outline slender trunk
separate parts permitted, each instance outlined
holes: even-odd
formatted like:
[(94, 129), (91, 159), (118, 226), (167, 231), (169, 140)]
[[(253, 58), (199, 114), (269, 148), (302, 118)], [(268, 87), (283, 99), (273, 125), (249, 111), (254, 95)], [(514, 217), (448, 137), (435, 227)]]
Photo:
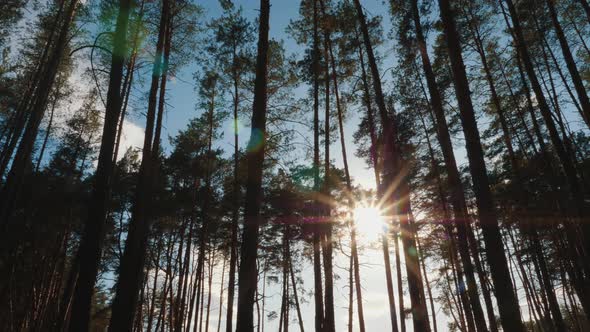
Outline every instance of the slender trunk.
[[(423, 293), (423, 286), (416, 256), (410, 254), (409, 250), (415, 250), (415, 235), (409, 224), (409, 220), (411, 213), (411, 205), (409, 199), (409, 190), (406, 177), (402, 170), (403, 161), (399, 154), (400, 150), (397, 144), (397, 139), (395, 131), (395, 119), (388, 114), (382, 89), (380, 77), (372, 47), (364, 13), (359, 0), (355, 0), (354, 3), (367, 54), (372, 77), (376, 100), (383, 127), (383, 137), (384, 141), (383, 152), (383, 166), (382, 173), (384, 181), (384, 199), (393, 215), (399, 215), (403, 230), (402, 234), (410, 291), (412, 302), (414, 331), (429, 331), (428, 319), (425, 315), (426, 309)], [(395, 206), (398, 201), (399, 207)]]
[[(227, 256), (224, 256), (223, 264), (222, 269), (222, 274), (220, 286), (219, 302), (219, 312), (218, 319), (217, 332), (221, 332), (221, 324), (223, 308), (224, 283), (225, 271), (227, 260)], [(190, 325), (190, 320), (191, 319), (187, 320)]]
[(160, 260), (162, 245), (162, 241), (160, 237), (157, 246), (157, 254), (154, 263), (155, 263), (154, 272), (154, 278), (152, 290), (152, 295), (148, 311), (147, 324), (147, 331), (150, 332), (153, 324), (153, 319), (155, 308), (155, 304), (157, 295), (158, 279), (160, 267)]
[[(127, 65), (127, 70), (123, 84), (122, 93), (123, 102), (120, 117), (115, 144), (113, 159), (115, 166), (118, 158), (120, 144), (123, 131), (123, 127), (132, 85), (138, 50), (138, 45), (140, 29), (136, 29), (132, 43), (132, 50), (130, 58)], [(136, 21), (138, 23), (142, 22), (144, 15), (144, 8), (145, 0), (142, 0), (140, 6), (139, 13)]]
[(426, 41), (422, 31), (420, 20), (417, 0), (412, 0), (412, 14), (417, 36), (422, 63), (426, 78), (428, 89), (430, 93), (430, 102), (436, 118), (437, 136), (443, 155), (448, 176), (448, 180), (450, 189), (450, 196), (454, 214), (458, 237), (459, 251), (467, 283), (467, 290), (471, 307), (477, 330), (486, 332), (487, 328), (475, 281), (474, 271), (470, 256), (466, 238), (466, 224), (469, 220), (465, 198), (452, 144), (440, 94), (427, 50)]
[(213, 271), (214, 261), (213, 250), (210, 250), (209, 256), (209, 260), (208, 265), (209, 265), (208, 278), (208, 288), (207, 307), (205, 323), (205, 332), (209, 332), (209, 325), (211, 301), (211, 297), (212, 293), (211, 291), (212, 287)]
[[(325, 62), (324, 75), (325, 91), (324, 89), (325, 105), (324, 136), (324, 180), (322, 188), (322, 192), (324, 200), (329, 202), (323, 204), (323, 217), (327, 220), (322, 226), (323, 259), (324, 261), (324, 303), (325, 307), (324, 316), (324, 328), (325, 332), (335, 332), (334, 300), (333, 277), (333, 259), (332, 222), (331, 213), (332, 205), (329, 201), (331, 197), (330, 192), (331, 192), (330, 181), (331, 177), (330, 152), (330, 120), (331, 116), (330, 97), (330, 78), (328, 45), (329, 35), (324, 28), (324, 40), (323, 57)], [(324, 13), (323, 1), (319, 0), (320, 7)]]
[(523, 331), (518, 302), (510, 277), (507, 260), (504, 254), (504, 249), (501, 245), (501, 237), (493, 200), (489, 185), (484, 157), (472, 103), (459, 40), (449, 0), (439, 0), (439, 4), (455, 83), (455, 90), (458, 100), (466, 143), (467, 151), (482, 231), (484, 236), (488, 260), (496, 293), (503, 328), (512, 331)]
[(394, 243), (396, 266), (397, 288), (398, 294), (400, 323), (401, 327), (401, 332), (406, 332), (405, 314), (405, 310), (403, 290), (402, 276), (401, 267), (401, 261), (399, 251), (400, 253), (399, 246), (399, 236), (400, 232), (399, 231), (394, 234)]
[(287, 250), (288, 259), (287, 263), (289, 264), (289, 269), (292, 287), (293, 287), (293, 295), (295, 303), (298, 320), (299, 328), (300, 328), (300, 332), (304, 332), (303, 320), (300, 306), (298, 294), (297, 289), (297, 285), (291, 257), (290, 247), (288, 245)]
[(35, 169), (35, 172), (38, 173), (40, 169), (40, 167), (49, 138), (51, 132), (54, 116), (56, 105), (59, 98), (59, 87), (56, 92), (54, 94), (54, 100), (53, 100), (51, 108), (49, 121), (46, 129), (45, 136), (43, 142), (37, 161)]
[(545, 0), (549, 9), (549, 12), (563, 55), (565, 61), (579, 99), (583, 111), (584, 119), (590, 124), (590, 99), (589, 99), (585, 88), (567, 40), (558, 18), (557, 9), (556, 11), (554, 0)]
[(94, 289), (101, 253), (101, 245), (105, 224), (110, 192), (112, 169), (112, 161), (117, 125), (122, 103), (120, 94), (124, 63), (127, 52), (127, 28), (131, 4), (131, 0), (120, 0), (116, 26), (114, 34), (114, 46), (113, 50), (103, 132), (95, 177), (92, 189), (90, 204), (88, 208), (88, 217), (82, 237), (79, 250), (80, 272), (74, 295), (70, 327), (69, 331), (86, 331), (89, 325), (90, 317), (91, 300)]
[(156, 112), (156, 103), (160, 77), (162, 73), (162, 52), (165, 40), (170, 6), (167, 0), (163, 2), (156, 48), (158, 55), (153, 64), (150, 90), (148, 98), (148, 108), (147, 112), (145, 134), (142, 153), (142, 160), (138, 177), (137, 190), (123, 256), (119, 269), (119, 277), (116, 288), (116, 292), (113, 302), (109, 331), (122, 331), (131, 330), (136, 310), (141, 281), (145, 263), (146, 249), (149, 230), (150, 212), (153, 208), (151, 204), (152, 198), (151, 191), (155, 182), (153, 178), (154, 174), (155, 160), (153, 153), (153, 143)]
[[(343, 164), (344, 165), (345, 177), (348, 194), (351, 195), (352, 191), (345, 140), (343, 120), (343, 114), (338, 85), (337, 68), (333, 51), (331, 38), (329, 30), (325, 27), (325, 36), (328, 50), (329, 62), (332, 70), (331, 77), (333, 83), (336, 102), (337, 113)], [(365, 331), (364, 315), (362, 303), (362, 288), (360, 278), (360, 273), (358, 253), (356, 237), (356, 232), (354, 223), (350, 219), (351, 235), (351, 253), (353, 260), (353, 266), (355, 278), (355, 288), (357, 295), (357, 302), (359, 322), (359, 328), (361, 332)], [(323, 0), (320, 1), (323, 16), (327, 15), (326, 14)], [(354, 202), (349, 200), (348, 205), (352, 212), (354, 208)]]
[[(68, 36), (75, 14), (78, 4), (78, 0), (71, 0), (66, 10), (65, 15), (60, 28), (58, 38), (50, 55), (39, 82), (36, 98), (32, 105), (26, 126), (13, 160), (7, 177), (4, 186), (0, 192), (0, 222), (2, 233), (5, 233), (8, 219), (12, 214), (22, 186), (26, 172), (30, 171), (29, 163), (30, 163), (40, 124), (44, 116), (47, 107), (47, 100), (54, 85), (58, 70), (64, 56), (64, 52), (67, 47), (69, 40)], [(10, 158), (10, 155), (6, 155), (5, 158)]]
[(353, 272), (353, 262), (352, 253), (349, 258), (349, 265), (348, 276), (349, 280), (348, 285), (349, 289), (348, 298), (348, 331), (351, 332), (353, 331), (353, 305), (354, 307), (353, 300), (353, 293), (354, 295), (353, 286), (354, 281)]
[[(235, 270), (237, 265), (238, 233), (239, 212), (240, 196), (241, 192), (239, 180), (239, 146), (238, 117), (238, 112), (240, 100), (238, 87), (239, 83), (238, 73), (234, 71), (233, 76), (233, 91), (234, 95), (233, 106), (234, 136), (234, 152), (233, 183), (233, 203), (231, 231), (230, 256), (229, 278), (228, 285), (228, 301), (226, 319), (226, 332), (233, 332), (233, 309), (235, 290)], [(233, 54), (233, 67), (237, 69), (237, 56), (235, 48)]]
[(282, 273), (283, 288), (282, 293), (282, 299), (281, 314), (280, 321), (284, 324), (279, 323), (279, 331), (288, 332), (289, 322), (290, 301), (289, 296), (289, 264), (290, 260), (289, 241), (289, 228), (286, 223), (283, 227), (283, 237), (282, 242), (283, 250)]
[[(538, 105), (548, 130), (552, 143), (562, 167), (567, 180), (568, 188), (575, 204), (576, 211), (574, 215), (579, 218), (584, 218), (585, 214), (584, 198), (583, 194), (575, 167), (561, 139), (553, 121), (550, 109), (542, 89), (535, 72), (524, 37), (516, 9), (512, 0), (505, 0), (508, 6), (513, 25), (512, 31), (516, 46), (521, 59), (536, 97)], [(585, 312), (586, 316), (590, 316), (590, 292), (588, 278), (586, 275), (584, 282), (578, 287), (580, 299)], [(568, 247), (572, 257), (583, 256), (590, 251), (590, 241), (583, 241), (584, 248), (581, 250), (575, 248), (576, 242), (569, 241)], [(584, 239), (590, 239), (590, 224), (586, 223), (582, 223), (580, 227), (582, 230), (582, 235)], [(590, 269), (590, 265), (587, 259), (583, 259), (583, 267), (587, 275)], [(566, 229), (572, 227), (566, 225)]]
[(313, 0), (313, 61), (312, 65), (313, 81), (314, 137), (314, 154), (313, 161), (314, 183), (314, 193), (315, 197), (313, 214), (316, 219), (313, 228), (313, 258), (314, 280), (314, 303), (315, 315), (314, 319), (316, 331), (322, 331), (324, 324), (324, 312), (321, 265), (321, 250), (320, 241), (322, 223), (319, 192), (320, 190), (320, 181), (319, 170), (320, 168), (319, 135), (319, 48), (318, 7), (317, 0)]
[(267, 71), (267, 59), (269, 44), (268, 36), (270, 4), (270, 0), (261, 0), (260, 9), (258, 51), (256, 62), (256, 73), (252, 122), (252, 128), (247, 157), (248, 167), (245, 209), (245, 219), (241, 252), (241, 261), (238, 276), (239, 289), (238, 296), (237, 332), (250, 332), (254, 330), (253, 312), (255, 291), (257, 284), (257, 274), (256, 267), (259, 226), (262, 222), (260, 215), (260, 209), (262, 202), (262, 190), (261, 190), (266, 134)]
[(436, 311), (434, 305), (434, 301), (426, 269), (426, 264), (418, 235), (416, 238), (417, 249), (419, 253), (420, 257), (421, 265), (422, 272), (424, 276), (424, 280), (429, 298), (429, 301), (431, 312), (433, 324), (433, 331), (436, 332), (438, 331), (436, 316)]

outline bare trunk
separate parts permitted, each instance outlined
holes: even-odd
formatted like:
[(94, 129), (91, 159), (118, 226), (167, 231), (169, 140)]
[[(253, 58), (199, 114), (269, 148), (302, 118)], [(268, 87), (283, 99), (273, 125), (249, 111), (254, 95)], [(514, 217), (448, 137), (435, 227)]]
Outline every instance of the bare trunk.
[(557, 11), (555, 7), (554, 0), (545, 0), (549, 9), (549, 13), (557, 36), (559, 41), (565, 62), (571, 77), (581, 105), (584, 119), (586, 120), (587, 124), (590, 124), (590, 99), (589, 99), (585, 88), (571, 51), (567, 40), (558, 18)]
[(87, 331), (90, 319), (91, 300), (94, 289), (101, 253), (101, 245), (105, 224), (111, 185), (112, 161), (116, 132), (122, 102), (120, 93), (124, 65), (125, 61), (124, 57), (127, 53), (127, 28), (131, 4), (130, 0), (120, 0), (114, 39), (114, 46), (112, 57), (104, 125), (96, 172), (92, 189), (90, 204), (88, 208), (88, 218), (86, 222), (79, 249), (79, 275), (73, 300), (70, 331)]
[(488, 180), (486, 167), (477, 124), (473, 107), (459, 40), (449, 0), (438, 0), (452, 69), (463, 129), (466, 141), (467, 152), (481, 227), (484, 235), (488, 260), (495, 289), (502, 323), (505, 330), (516, 331), (524, 331), (522, 324), (518, 302), (510, 277), (507, 260), (504, 254), (498, 221)]
[[(58, 37), (47, 61), (47, 64), (40, 79), (34, 102), (31, 107), (28, 121), (13, 160), (3, 188), (0, 192), (0, 227), (1, 233), (5, 233), (8, 221), (14, 210), (17, 199), (22, 188), (22, 184), (26, 173), (30, 171), (29, 163), (30, 163), (40, 124), (44, 116), (47, 107), (47, 100), (54, 85), (57, 73), (69, 41), (68, 35), (73, 21), (78, 3), (78, 0), (71, 0), (67, 8), (60, 28)], [(7, 154), (5, 158), (9, 159), (11, 155)]]
[(145, 134), (142, 153), (142, 160), (138, 177), (137, 190), (123, 256), (119, 269), (119, 276), (116, 288), (116, 294), (113, 301), (111, 319), (108, 331), (122, 331), (131, 329), (136, 311), (138, 296), (144, 268), (151, 210), (152, 197), (151, 193), (154, 182), (153, 178), (156, 159), (153, 153), (153, 143), (156, 112), (156, 103), (160, 77), (162, 73), (162, 52), (165, 40), (170, 6), (168, 1), (164, 1), (162, 5), (162, 11), (156, 48), (158, 55), (153, 64), (150, 90), (148, 100)]
[(237, 332), (252, 332), (254, 328), (253, 312), (255, 291), (257, 286), (257, 274), (256, 267), (259, 226), (262, 221), (260, 217), (260, 209), (262, 202), (262, 192), (261, 188), (265, 146), (266, 132), (267, 73), (267, 57), (269, 45), (268, 37), (270, 4), (270, 0), (261, 0), (260, 5), (259, 34), (253, 109), (252, 122), (252, 131), (247, 154), (248, 168), (245, 209), (245, 220), (241, 256), (241, 261), (238, 276), (239, 288), (238, 297)]
[(465, 276), (467, 280), (467, 290), (471, 307), (477, 330), (486, 332), (487, 328), (475, 281), (474, 271), (470, 256), (466, 238), (466, 224), (469, 220), (465, 198), (452, 144), (439, 90), (427, 51), (426, 42), (422, 30), (419, 14), (417, 0), (412, 0), (412, 7), (413, 18), (416, 31), (423, 68), (426, 78), (428, 89), (430, 93), (430, 102), (436, 118), (437, 136), (443, 155), (447, 172), (450, 190), (450, 194), (458, 237), (459, 251), (464, 270)]

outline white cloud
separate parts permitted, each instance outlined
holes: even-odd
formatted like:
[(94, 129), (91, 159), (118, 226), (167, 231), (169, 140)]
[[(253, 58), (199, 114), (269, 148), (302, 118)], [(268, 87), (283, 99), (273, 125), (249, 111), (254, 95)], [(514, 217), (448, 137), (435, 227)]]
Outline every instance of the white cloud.
[(123, 157), (128, 148), (142, 148), (145, 134), (145, 129), (132, 122), (125, 120), (123, 124), (123, 130), (120, 143), (119, 150), (117, 155), (119, 160)]

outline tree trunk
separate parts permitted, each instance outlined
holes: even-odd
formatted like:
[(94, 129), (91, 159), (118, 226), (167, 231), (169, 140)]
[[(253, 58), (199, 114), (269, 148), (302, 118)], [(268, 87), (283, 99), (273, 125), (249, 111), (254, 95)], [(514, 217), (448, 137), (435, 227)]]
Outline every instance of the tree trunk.
[[(68, 36), (75, 14), (78, 0), (71, 0), (66, 10), (55, 45), (47, 61), (47, 65), (44, 69), (43, 74), (40, 78), (36, 98), (32, 106), (26, 126), (13, 160), (3, 188), (0, 192), (0, 222), (2, 233), (5, 233), (9, 217), (13, 214), (13, 210), (19, 195), (26, 172), (30, 171), (29, 165), (41, 121), (43, 119), (47, 104), (47, 100), (54, 85), (58, 70), (64, 56), (64, 52), (69, 42)], [(8, 154), (4, 158), (11, 158)]]
[(294, 272), (291, 255), (290, 247), (289, 246), (287, 247), (288, 253), (287, 251), (288, 259), (289, 269), (292, 287), (293, 287), (293, 294), (295, 302), (300, 332), (304, 332), (303, 320), (300, 306), (298, 294), (297, 289), (297, 285)]
[[(132, 86), (138, 50), (138, 42), (140, 29), (136, 29), (133, 39), (131, 56), (127, 65), (127, 72), (123, 84), (122, 93), (123, 103), (122, 105), (116, 141), (114, 150), (113, 163), (116, 164), (118, 158), (120, 143), (123, 132), (123, 127)], [(145, 0), (142, 0), (141, 3), (138, 16), (136, 20), (138, 23), (142, 22), (144, 15), (144, 8)]]
[[(220, 287), (219, 302), (220, 300), (219, 307), (219, 312), (218, 319), (217, 332), (221, 332), (221, 325), (223, 308), (223, 304), (224, 286), (225, 269), (227, 261), (227, 256), (224, 256), (223, 264), (222, 269), (222, 274)], [(187, 320), (189, 323), (190, 325), (190, 320)]]
[[(344, 166), (346, 184), (348, 194), (352, 195), (352, 187), (349, 170), (345, 140), (342, 110), (338, 85), (338, 81), (336, 64), (332, 46), (330, 32), (328, 28), (324, 28), (327, 47), (328, 49), (329, 62), (332, 69), (331, 78), (333, 83), (336, 102), (337, 113), (343, 164)], [(357, 302), (359, 322), (359, 328), (361, 332), (365, 332), (364, 316), (362, 302), (362, 288), (360, 278), (360, 271), (355, 226), (352, 220), (349, 221), (351, 229), (351, 253), (353, 260), (354, 277), (355, 283), (355, 288), (357, 295)], [(324, 1), (320, 0), (321, 7), (323, 16), (326, 16)], [(354, 202), (349, 200), (348, 205), (351, 212), (354, 208)]]
[(239, 288), (238, 295), (237, 332), (252, 332), (254, 328), (253, 314), (254, 298), (257, 282), (256, 262), (259, 226), (262, 222), (260, 215), (260, 209), (262, 202), (262, 179), (266, 134), (267, 70), (267, 64), (269, 43), (268, 39), (269, 25), (270, 0), (261, 0), (260, 9), (258, 50), (256, 62), (256, 73), (252, 122), (252, 129), (247, 156), (248, 167), (245, 209), (245, 220), (241, 253), (241, 262), (238, 275)]
[(590, 127), (590, 99), (589, 99), (574, 59), (564, 32), (559, 21), (557, 11), (555, 7), (554, 0), (545, 0), (549, 9), (549, 13), (561, 48), (565, 62), (571, 77), (578, 96), (578, 98), (582, 108), (584, 118)]
[(54, 100), (53, 100), (51, 108), (49, 121), (46, 130), (44, 139), (40, 150), (35, 169), (35, 172), (38, 173), (40, 169), (40, 167), (49, 138), (51, 132), (54, 116), (56, 105), (59, 98), (59, 87), (56, 92), (54, 94)]
[(153, 324), (153, 318), (155, 309), (155, 305), (157, 294), (158, 282), (157, 284), (159, 274), (160, 266), (160, 258), (162, 246), (162, 241), (159, 237), (157, 247), (157, 255), (154, 262), (155, 264), (154, 270), (155, 270), (154, 274), (154, 278), (152, 290), (152, 295), (151, 300), (149, 305), (147, 321), (147, 331), (150, 332)]
[(417, 0), (412, 0), (412, 14), (416, 32), (423, 68), (425, 75), (430, 96), (430, 103), (436, 117), (437, 138), (441, 147), (447, 172), (452, 206), (455, 219), (455, 223), (459, 239), (459, 251), (465, 274), (467, 281), (467, 290), (471, 307), (477, 330), (478, 331), (486, 331), (487, 327), (479, 297), (472, 264), (467, 243), (465, 225), (469, 220), (465, 198), (452, 144), (439, 90), (427, 51), (426, 41), (422, 31), (419, 14)]
[(319, 138), (319, 50), (318, 5), (317, 0), (313, 0), (313, 62), (312, 66), (313, 78), (313, 98), (314, 102), (313, 106), (314, 112), (314, 153), (313, 162), (314, 184), (314, 213), (315, 221), (313, 226), (313, 258), (314, 280), (314, 302), (315, 316), (314, 318), (316, 331), (322, 331), (324, 324), (324, 313), (323, 294), (321, 266), (321, 221), (322, 223), (319, 192), (320, 190), (320, 177), (319, 173), (320, 165)]
[(466, 141), (467, 152), (474, 188), (481, 226), (484, 236), (488, 260), (495, 289), (502, 323), (505, 330), (514, 331), (523, 331), (524, 328), (522, 324), (518, 302), (510, 277), (508, 265), (501, 242), (501, 237), (493, 200), (489, 185), (483, 151), (472, 103), (459, 40), (449, 0), (438, 0), (452, 69), (463, 129)]
[[(334, 300), (333, 277), (333, 259), (332, 224), (331, 211), (332, 205), (330, 201), (331, 196), (330, 179), (331, 175), (330, 154), (330, 109), (330, 74), (329, 65), (328, 42), (329, 36), (326, 30), (324, 30), (324, 42), (323, 55), (325, 63), (324, 72), (324, 79), (325, 87), (324, 94), (325, 98), (324, 143), (324, 180), (322, 188), (322, 193), (324, 202), (329, 202), (323, 204), (323, 217), (325, 221), (322, 226), (323, 230), (322, 235), (323, 250), (324, 270), (324, 328), (325, 332), (335, 332)], [(320, 0), (320, 5), (323, 12), (323, 1)]]
[[(555, 150), (566, 176), (569, 191), (576, 205), (576, 212), (573, 214), (579, 218), (584, 218), (585, 214), (584, 199), (576, 170), (561, 139), (553, 121), (550, 109), (536, 75), (525, 41), (517, 12), (512, 0), (506, 0), (512, 21), (513, 25), (513, 37), (519, 54), (536, 97), (538, 105), (546, 125)], [(584, 281), (582, 287), (578, 287), (580, 299), (585, 312), (586, 316), (590, 316), (590, 299), (588, 282)], [(581, 254), (575, 247), (575, 242), (568, 244), (570, 254), (572, 259), (578, 255), (590, 252), (590, 240), (583, 241), (584, 249)], [(587, 223), (582, 223), (581, 227), (584, 239), (590, 239), (590, 225)], [(586, 273), (590, 270), (590, 266), (588, 260), (584, 259), (583, 267)]]
[(123, 256), (119, 268), (119, 276), (113, 301), (111, 319), (108, 331), (125, 331), (131, 329), (137, 304), (137, 299), (145, 263), (146, 249), (149, 230), (150, 215), (152, 210), (152, 189), (155, 182), (153, 178), (156, 158), (153, 154), (153, 144), (156, 110), (157, 93), (159, 86), (159, 80), (162, 73), (162, 57), (167, 27), (169, 11), (169, 1), (163, 1), (156, 51), (159, 55), (154, 60), (150, 90), (148, 98), (148, 105), (145, 134), (142, 153), (142, 160), (138, 177), (137, 190)]
[(70, 327), (69, 331), (87, 331), (89, 326), (91, 301), (99, 265), (101, 253), (101, 244), (105, 225), (107, 209), (110, 193), (112, 169), (112, 159), (118, 120), (121, 108), (121, 84), (125, 59), (127, 52), (127, 30), (131, 1), (127, 0), (120, 0), (116, 26), (114, 36), (114, 46), (112, 57), (104, 125), (100, 151), (91, 196), (90, 204), (88, 208), (88, 218), (86, 222), (79, 249), (80, 272), (74, 295)]
[(417, 249), (420, 255), (421, 266), (422, 272), (424, 276), (424, 281), (428, 293), (433, 325), (433, 331), (436, 332), (438, 331), (437, 324), (436, 315), (436, 311), (434, 305), (434, 301), (426, 269), (426, 265), (422, 249), (420, 243), (418, 235), (416, 238)]
[(393, 215), (398, 215), (396, 207), (394, 203), (398, 201), (400, 222), (406, 232), (402, 234), (408, 274), (413, 311), (414, 331), (429, 331), (428, 319), (425, 315), (426, 309), (423, 293), (423, 287), (416, 255), (411, 255), (408, 250), (415, 250), (415, 242), (413, 230), (408, 227), (411, 208), (408, 196), (410, 192), (407, 183), (406, 175), (401, 172), (403, 161), (399, 153), (395, 131), (394, 117), (390, 117), (385, 106), (385, 101), (381, 85), (380, 77), (372, 47), (370, 38), (364, 14), (359, 0), (355, 0), (354, 2), (367, 54), (372, 76), (376, 99), (383, 128), (383, 137), (384, 141), (383, 152), (383, 167), (382, 172), (385, 189), (384, 199), (387, 204), (386, 208), (392, 210)]
[[(235, 289), (235, 271), (237, 264), (238, 234), (239, 212), (240, 196), (241, 192), (239, 180), (239, 142), (238, 119), (239, 100), (238, 79), (238, 75), (234, 70), (233, 77), (233, 91), (234, 95), (233, 106), (234, 136), (234, 151), (233, 188), (234, 194), (232, 212), (231, 238), (230, 249), (230, 262), (228, 288), (228, 301), (226, 319), (226, 332), (233, 332), (233, 308)], [(234, 48), (233, 57), (233, 68), (237, 68), (237, 55)]]

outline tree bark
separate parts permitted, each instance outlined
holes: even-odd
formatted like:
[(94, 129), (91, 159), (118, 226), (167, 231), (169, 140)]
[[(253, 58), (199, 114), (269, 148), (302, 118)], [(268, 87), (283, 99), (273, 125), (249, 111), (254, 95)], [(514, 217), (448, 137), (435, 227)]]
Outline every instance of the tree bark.
[[(47, 63), (39, 82), (36, 96), (31, 108), (28, 120), (23, 134), (13, 160), (3, 188), (0, 192), (0, 230), (5, 231), (0, 233), (5, 233), (9, 217), (13, 214), (14, 208), (19, 195), (26, 172), (30, 171), (29, 165), (40, 125), (45, 113), (49, 95), (54, 85), (57, 73), (64, 56), (64, 52), (69, 42), (68, 36), (75, 14), (78, 4), (78, 0), (71, 0), (66, 10), (55, 45), (48, 58)], [(8, 153), (5, 158), (11, 158)]]
[(314, 280), (314, 302), (315, 316), (314, 318), (316, 331), (322, 331), (324, 324), (324, 313), (323, 294), (321, 266), (321, 224), (322, 220), (320, 212), (320, 199), (319, 195), (320, 187), (320, 177), (319, 173), (320, 165), (319, 138), (319, 50), (318, 5), (317, 0), (313, 0), (313, 57), (312, 62), (313, 82), (314, 136), (314, 152), (313, 163), (314, 185), (314, 209), (313, 240), (313, 258)]
[[(585, 218), (585, 206), (583, 194), (575, 167), (566, 150), (553, 121), (550, 109), (540, 84), (536, 75), (532, 61), (527, 47), (525, 41), (516, 9), (512, 0), (505, 0), (512, 20), (513, 26), (512, 32), (516, 47), (522, 61), (533, 90), (537, 99), (537, 102), (554, 148), (560, 162), (565, 175), (569, 191), (575, 203), (576, 210), (574, 216), (581, 218)], [(586, 276), (583, 284), (578, 287), (579, 294), (586, 316), (590, 316), (590, 302), (588, 277)], [(579, 255), (586, 256), (590, 249), (590, 241), (584, 240), (582, 251), (574, 247), (578, 246), (575, 242), (567, 244), (572, 258)], [(584, 239), (590, 239), (590, 224), (583, 222), (581, 226)], [(590, 266), (588, 260), (584, 259), (583, 267), (586, 273), (590, 270)]]
[[(409, 219), (411, 212), (411, 205), (409, 199), (409, 190), (406, 177), (402, 170), (402, 160), (396, 138), (394, 118), (390, 117), (385, 106), (385, 101), (382, 89), (379, 72), (373, 51), (365, 17), (359, 0), (355, 0), (354, 2), (367, 54), (373, 80), (376, 100), (383, 128), (383, 163), (382, 176), (384, 180), (384, 199), (387, 205), (386, 209), (392, 209), (391, 214), (400, 216), (399, 220), (402, 225), (402, 236), (406, 261), (413, 311), (412, 317), (415, 331), (429, 331), (428, 319), (425, 315), (426, 309), (423, 293), (423, 286), (418, 265), (418, 257), (409, 252), (415, 249), (415, 235), (409, 226)], [(394, 205), (397, 201), (399, 208)]]
[[(324, 40), (323, 55), (325, 64), (324, 69), (324, 75), (325, 91), (324, 89), (325, 105), (324, 136), (324, 180), (322, 188), (322, 193), (324, 201), (322, 217), (326, 219), (322, 226), (322, 251), (324, 263), (324, 328), (325, 332), (335, 332), (334, 300), (333, 277), (333, 261), (332, 224), (331, 211), (332, 207), (331, 198), (331, 188), (330, 184), (331, 178), (330, 151), (330, 120), (331, 116), (330, 97), (330, 79), (328, 43), (329, 36), (324, 28)], [(322, 0), (319, 1), (323, 13), (324, 4)]]
[(112, 161), (117, 125), (121, 108), (121, 84), (127, 49), (127, 28), (131, 4), (131, 0), (120, 0), (114, 37), (114, 45), (112, 56), (107, 101), (101, 146), (88, 211), (88, 217), (82, 237), (79, 250), (80, 271), (73, 300), (70, 331), (87, 331), (89, 326), (91, 301), (99, 265), (101, 253), (101, 244), (105, 225), (108, 201), (110, 194), (112, 168)]
[(567, 40), (561, 25), (559, 21), (557, 11), (555, 7), (554, 0), (545, 0), (549, 9), (549, 13), (561, 48), (564, 59), (574, 85), (583, 113), (583, 118), (590, 127), (590, 101), (574, 59)]
[[(338, 85), (337, 69), (332, 45), (331, 36), (329, 29), (325, 27), (325, 35), (328, 52), (330, 66), (332, 67), (332, 72), (330, 76), (333, 83), (336, 102), (338, 125), (340, 136), (340, 141), (348, 196), (352, 194), (352, 186), (351, 182), (344, 134), (343, 115)], [(357, 294), (357, 301), (359, 324), (359, 328), (361, 332), (365, 331), (364, 315), (362, 303), (362, 288), (360, 278), (360, 271), (355, 226), (352, 220), (349, 221), (351, 229), (351, 253), (353, 260), (354, 277), (355, 283), (355, 290)], [(320, 0), (321, 7), (323, 16), (326, 16), (326, 14), (323, 0)], [(350, 200), (348, 204), (350, 210), (354, 210), (354, 202)]]
[(35, 172), (38, 173), (40, 169), (40, 167), (44, 154), (52, 128), (55, 110), (59, 97), (59, 93), (57, 90), (54, 94), (54, 100), (53, 100), (51, 108), (49, 121), (46, 130), (44, 139), (40, 150), (35, 169)]
[(145, 133), (142, 154), (142, 160), (138, 177), (137, 190), (125, 245), (125, 249), (119, 269), (119, 276), (116, 288), (116, 292), (113, 302), (111, 319), (109, 327), (110, 332), (131, 330), (136, 310), (139, 292), (144, 268), (151, 210), (152, 192), (154, 181), (153, 177), (156, 159), (153, 153), (153, 143), (156, 112), (156, 104), (160, 78), (162, 74), (163, 50), (166, 34), (170, 6), (167, 0), (163, 2), (156, 48), (157, 56), (153, 64), (150, 91), (148, 98), (148, 106)]
[(253, 314), (254, 298), (257, 282), (257, 275), (256, 266), (259, 226), (262, 222), (260, 215), (260, 209), (262, 202), (262, 176), (266, 139), (267, 65), (269, 43), (268, 39), (269, 25), (270, 0), (260, 0), (260, 9), (258, 50), (256, 62), (256, 75), (254, 91), (254, 98), (251, 135), (247, 155), (248, 171), (247, 178), (245, 210), (245, 220), (241, 253), (241, 262), (238, 275), (239, 288), (238, 295), (237, 332), (252, 332), (254, 328)]
[(454, 223), (457, 229), (460, 258), (463, 265), (465, 276), (467, 280), (467, 290), (471, 307), (477, 330), (478, 331), (486, 331), (487, 327), (478, 293), (472, 264), (467, 243), (466, 230), (465, 224), (469, 222), (469, 218), (465, 198), (452, 144), (439, 90), (429, 57), (426, 43), (421, 26), (417, 0), (412, 0), (412, 13), (420, 54), (430, 96), (430, 103), (436, 117), (437, 138), (439, 142), (445, 163), (448, 178), (450, 193), (450, 197), (454, 215)]
[(452, 70), (466, 144), (467, 152), (474, 188), (481, 226), (484, 236), (488, 260), (495, 289), (502, 323), (505, 330), (514, 331), (524, 331), (522, 324), (518, 302), (510, 277), (507, 260), (504, 254), (498, 221), (491, 192), (489, 185), (483, 151), (470, 94), (469, 86), (461, 52), (461, 47), (449, 0), (439, 0), (439, 4)]

